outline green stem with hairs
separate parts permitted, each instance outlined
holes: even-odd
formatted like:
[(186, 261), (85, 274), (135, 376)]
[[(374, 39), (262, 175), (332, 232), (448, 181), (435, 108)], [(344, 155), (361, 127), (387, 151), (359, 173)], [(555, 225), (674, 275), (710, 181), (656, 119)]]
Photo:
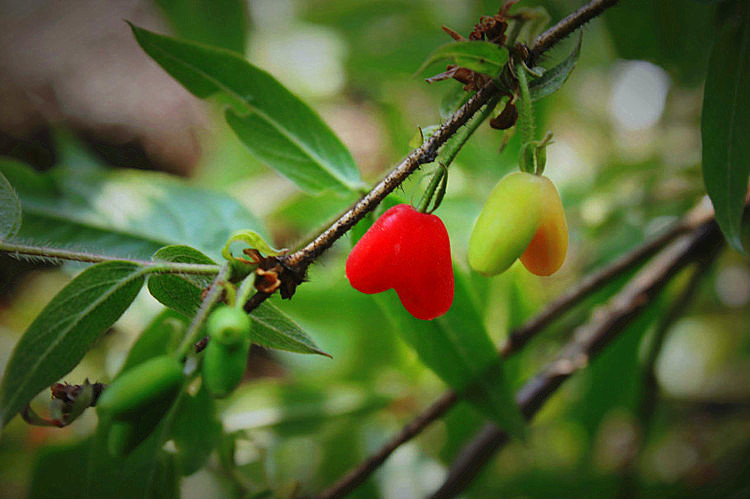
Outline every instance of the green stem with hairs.
[(209, 288), (198, 310), (189, 326), (184, 338), (177, 350), (177, 355), (180, 360), (186, 357), (188, 353), (195, 343), (199, 340), (202, 333), (202, 327), (213, 307), (220, 299), (224, 288), (223, 283), (228, 277), (230, 273), (230, 268), (228, 264), (224, 264), (219, 271)]
[(526, 72), (523, 62), (517, 62), (514, 68), (519, 84), (520, 99), (518, 108), (523, 142), (528, 143), (534, 140), (535, 126), (535, 122), (532, 104)]
[(202, 275), (213, 275), (218, 273), (220, 267), (216, 265), (153, 261), (119, 257), (48, 247), (17, 244), (0, 241), (0, 251), (17, 258), (24, 257), (45, 260), (53, 262), (66, 261), (74, 261), (88, 263), (98, 263), (112, 261), (126, 261), (147, 267), (151, 273), (168, 273)]
[(442, 179), (443, 175), (447, 175), (447, 169), (455, 159), (458, 153), (477, 129), (493, 112), (499, 100), (499, 96), (496, 95), (490, 99), (486, 105), (470, 120), (462, 127), (455, 134), (443, 147), (440, 153), (442, 167), (435, 171), (430, 182), (421, 199), (419, 204), (418, 211), (422, 212), (426, 212)]

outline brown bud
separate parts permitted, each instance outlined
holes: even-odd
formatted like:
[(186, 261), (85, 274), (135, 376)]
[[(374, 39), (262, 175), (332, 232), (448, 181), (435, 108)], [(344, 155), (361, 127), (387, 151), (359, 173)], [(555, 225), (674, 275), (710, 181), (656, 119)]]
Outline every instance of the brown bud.
[(516, 124), (518, 116), (518, 112), (514, 102), (512, 101), (508, 101), (501, 113), (497, 117), (490, 119), (490, 125), (493, 129), (504, 130), (509, 128)]

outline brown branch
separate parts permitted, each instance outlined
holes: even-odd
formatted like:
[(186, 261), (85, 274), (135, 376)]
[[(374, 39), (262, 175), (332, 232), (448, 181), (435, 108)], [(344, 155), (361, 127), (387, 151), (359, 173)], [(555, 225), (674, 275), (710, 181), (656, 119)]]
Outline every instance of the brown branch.
[(491, 81), (473, 96), (420, 147), (411, 152), (404, 161), (392, 170), (365, 195), (340, 217), (304, 247), (294, 253), (282, 258), (283, 264), (299, 271), (304, 270), (317, 257), (341, 237), (369, 212), (375, 209), (382, 200), (406, 180), (420, 165), (434, 161), (441, 146), (484, 105), (499, 91)]
[[(574, 331), (573, 338), (563, 350), (561, 355), (547, 366), (542, 372), (525, 384), (516, 396), (516, 400), (527, 419), (531, 419), (543, 404), (570, 375), (587, 366), (591, 358), (613, 339), (640, 313), (675, 274), (690, 263), (712, 251), (722, 240), (717, 225), (712, 221), (700, 226), (690, 234), (677, 241), (654, 261), (646, 267), (619, 293), (603, 308), (595, 313), (590, 321)], [(454, 497), (466, 488), (489, 460), (508, 440), (508, 434), (493, 424), (487, 424), (471, 442), (464, 447), (452, 465), (442, 486), (432, 495), (430, 499), (444, 499)]]
[(624, 499), (638, 496), (638, 488), (635, 465), (636, 461), (650, 430), (652, 421), (659, 395), (658, 385), (655, 369), (657, 359), (661, 351), (667, 333), (675, 322), (684, 315), (691, 303), (699, 286), (718, 255), (721, 245), (717, 245), (715, 250), (708, 252), (704, 258), (700, 258), (687, 283), (676, 298), (672, 302), (667, 311), (661, 319), (649, 343), (647, 353), (641, 369), (642, 374), (643, 390), (639, 398), (636, 412), (640, 425), (640, 443), (628, 457), (628, 461), (621, 473), (622, 477), (618, 497)]
[(365, 480), (400, 446), (416, 436), (426, 427), (440, 417), (458, 401), (458, 396), (453, 390), (448, 390), (428, 408), (401, 429), (401, 431), (375, 453), (370, 456), (340, 478), (334, 485), (317, 495), (314, 499), (331, 499), (344, 497), (351, 492)]
[(563, 39), (571, 34), (592, 19), (600, 15), (607, 9), (615, 5), (619, 0), (594, 0), (569, 15), (549, 29), (544, 32), (535, 39), (533, 46), (526, 64), (532, 67), (539, 56), (553, 47)]
[[(611, 264), (587, 276), (572, 289), (549, 304), (544, 310), (521, 326), (510, 333), (499, 354), (503, 358), (509, 357), (518, 351), (533, 337), (551, 323), (580, 302), (604, 284), (643, 263), (679, 236), (694, 229), (711, 218), (711, 211), (702, 203), (671, 228), (659, 236), (627, 253)], [(343, 476), (332, 486), (318, 495), (316, 499), (330, 499), (342, 497), (358, 486), (366, 479), (401, 445), (415, 437), (434, 421), (439, 419), (459, 401), (458, 395), (453, 390), (447, 390), (441, 397), (405, 425), (403, 429), (377, 451)]]

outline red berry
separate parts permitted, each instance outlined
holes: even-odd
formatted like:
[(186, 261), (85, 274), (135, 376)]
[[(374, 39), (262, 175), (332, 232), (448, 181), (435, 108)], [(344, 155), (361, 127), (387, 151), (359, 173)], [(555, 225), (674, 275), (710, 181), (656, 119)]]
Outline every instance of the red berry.
[(436, 215), (421, 213), (408, 205), (402, 204), (390, 208), (381, 216), (355, 245), (346, 261), (346, 274), (353, 288), (368, 294), (378, 293), (394, 288), (408, 312), (418, 319), (429, 320), (445, 314), (452, 304), (454, 293), (454, 283), (448, 234), (442, 221)]

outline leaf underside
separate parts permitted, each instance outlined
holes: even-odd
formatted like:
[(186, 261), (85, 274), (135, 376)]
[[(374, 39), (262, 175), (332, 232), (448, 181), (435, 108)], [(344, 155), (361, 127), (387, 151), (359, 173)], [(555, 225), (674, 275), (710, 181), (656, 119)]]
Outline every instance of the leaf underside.
[(121, 315), (135, 298), (144, 283), (145, 270), (142, 266), (127, 262), (112, 261), (94, 265), (81, 273), (59, 292), (30, 325), (15, 347), (7, 366), (0, 387), (0, 427), (5, 425), (17, 413), (40, 391), (47, 387), (72, 370), (96, 341)]

